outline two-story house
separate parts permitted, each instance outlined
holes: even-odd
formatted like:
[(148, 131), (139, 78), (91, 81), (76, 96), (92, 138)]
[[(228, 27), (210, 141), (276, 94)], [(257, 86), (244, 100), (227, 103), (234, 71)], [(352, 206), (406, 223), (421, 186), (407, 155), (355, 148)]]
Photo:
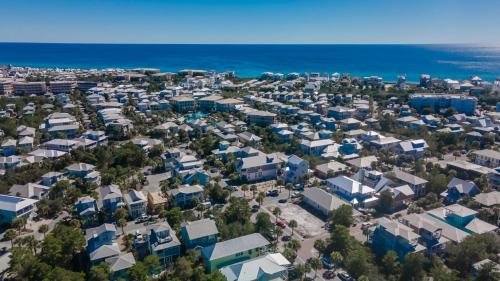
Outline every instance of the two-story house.
[(295, 155), (293, 155), (288, 157), (287, 165), (284, 170), (283, 176), (286, 183), (291, 183), (295, 184), (301, 182), (307, 177), (309, 168), (309, 162)]
[(217, 227), (214, 220), (208, 219), (202, 219), (202, 220), (187, 222), (183, 225), (181, 229), (182, 239), (186, 247), (190, 249), (200, 247), (205, 247), (217, 243), (219, 234)]
[(167, 191), (170, 198), (171, 196), (173, 203), (174, 201), (175, 206), (183, 207), (187, 207), (195, 201), (199, 202), (203, 201), (203, 188), (199, 185), (195, 185), (191, 186), (185, 185), (178, 188)]
[(120, 189), (117, 185), (107, 185), (109, 186), (104, 186), (100, 188), (100, 194), (99, 199), (102, 206), (109, 214), (113, 214), (118, 208), (125, 205), (122, 193)]
[(147, 204), (147, 200), (145, 195), (144, 195), (142, 191), (138, 191), (133, 189), (123, 196), (125, 197), (125, 202), (126, 202), (130, 217), (134, 219), (146, 213)]
[(180, 248), (181, 244), (177, 237), (175, 233), (167, 222), (163, 222), (147, 226), (148, 236), (148, 244), (149, 250), (151, 254), (158, 257), (161, 264), (165, 267), (169, 264), (174, 261), (174, 259), (180, 255)]
[(236, 169), (238, 172), (241, 179), (248, 182), (252, 182), (259, 181), (275, 179), (278, 171), (280, 162), (281, 162), (275, 154), (270, 154), (266, 155), (261, 155), (250, 157), (240, 159), (236, 164)]

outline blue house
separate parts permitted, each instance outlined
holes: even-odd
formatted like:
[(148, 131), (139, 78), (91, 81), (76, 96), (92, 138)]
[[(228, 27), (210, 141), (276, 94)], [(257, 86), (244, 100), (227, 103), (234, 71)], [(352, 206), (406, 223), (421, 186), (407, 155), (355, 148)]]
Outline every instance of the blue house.
[(180, 246), (181, 244), (174, 232), (166, 221), (158, 224), (149, 225), (147, 228), (149, 234), (148, 239), (148, 245), (150, 253), (158, 257), (161, 264), (165, 267), (180, 255)]
[(199, 185), (189, 186), (185, 185), (187, 186), (182, 186), (176, 189), (170, 190), (168, 192), (169, 196), (173, 198), (175, 205), (181, 207), (185, 207), (192, 203), (195, 199), (199, 202), (201, 202), (203, 198), (203, 188)]
[(204, 186), (205, 186), (209, 183), (210, 179), (210, 177), (207, 172), (206, 172), (202, 170), (193, 170), (186, 174), (183, 180), (183, 184), (189, 185), (193, 185), (198, 184)]
[(188, 222), (183, 225), (181, 229), (181, 234), (186, 247), (190, 249), (200, 247), (205, 247), (217, 243), (219, 234), (218, 230), (214, 221), (210, 219), (204, 219), (196, 221)]
[(94, 228), (87, 229), (85, 235), (87, 242), (87, 251), (90, 253), (104, 245), (111, 245), (115, 242), (116, 236), (116, 229), (115, 225), (106, 223)]
[(379, 256), (384, 256), (388, 251), (392, 251), (396, 252), (401, 261), (408, 254), (418, 252), (425, 250), (425, 247), (418, 242), (420, 237), (421, 236), (412, 231), (412, 229), (396, 221), (385, 218), (378, 219), (378, 224), (371, 233), (369, 237), (369, 242), (374, 253)]
[(339, 149), (339, 152), (346, 155), (355, 154), (357, 154), (362, 148), (362, 147), (355, 138), (346, 138), (344, 139), (343, 139), (342, 143)]
[(480, 190), (474, 182), (470, 181), (466, 181), (455, 177), (449, 182), (447, 186), (447, 190), (440, 194), (445, 198), (443, 198), (446, 203), (455, 203), (462, 199), (466, 197), (471, 198), (480, 193)]
[(7, 139), (1, 144), (2, 154), (7, 157), (10, 156), (15, 155), (16, 151), (16, 140), (12, 139)]
[(46, 186), (50, 186), (56, 183), (61, 180), (64, 176), (64, 174), (59, 172), (48, 172), (42, 176), (41, 183), (41, 184)]
[(32, 212), (36, 203), (38, 202), (38, 200), (26, 198), (15, 196), (4, 195), (0, 195), (0, 224), (10, 224), (15, 218), (22, 217), (28, 217)]
[(76, 213), (81, 217), (85, 219), (85, 220), (89, 220), (95, 216), (98, 212), (99, 210), (97, 205), (97, 201), (93, 198), (89, 196), (85, 196), (80, 198), (79, 199), (75, 204)]
[(102, 206), (107, 212), (112, 214), (113, 213), (120, 207), (125, 205), (124, 200), (122, 193), (120, 189), (117, 185), (109, 185), (100, 188), (100, 197), (99, 197), (102, 204)]
[(66, 169), (68, 176), (73, 177), (77, 177), (84, 178), (89, 174), (95, 170), (95, 166), (90, 164), (84, 163), (74, 163), (74, 164), (67, 166)]
[(293, 183), (293, 184), (302, 182), (304, 180), (308, 173), (309, 167), (309, 162), (295, 155), (293, 155), (288, 158), (287, 165), (285, 168), (283, 176), (286, 183)]

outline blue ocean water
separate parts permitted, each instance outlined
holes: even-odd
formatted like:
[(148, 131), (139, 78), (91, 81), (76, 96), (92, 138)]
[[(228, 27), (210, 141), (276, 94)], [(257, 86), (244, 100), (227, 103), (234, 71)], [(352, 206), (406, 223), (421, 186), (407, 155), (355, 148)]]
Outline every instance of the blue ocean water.
[(185, 45), (169, 44), (165, 45), (149, 44), (59, 44), (37, 43), (0, 43), (0, 65), (9, 64), (20, 66), (78, 68), (127, 68), (146, 67), (159, 68), (163, 71), (177, 71), (185, 68), (225, 71), (233, 70), (241, 77), (255, 77), (266, 71), (286, 73), (293, 72), (349, 73), (353, 76), (379, 75), (388, 81), (396, 80), (397, 75), (405, 74), (409, 81), (418, 81), (421, 74), (426, 73), (435, 77), (459, 79), (466, 79), (473, 75), (478, 75), (487, 80), (493, 80), (500, 76), (500, 48), (453, 45)]

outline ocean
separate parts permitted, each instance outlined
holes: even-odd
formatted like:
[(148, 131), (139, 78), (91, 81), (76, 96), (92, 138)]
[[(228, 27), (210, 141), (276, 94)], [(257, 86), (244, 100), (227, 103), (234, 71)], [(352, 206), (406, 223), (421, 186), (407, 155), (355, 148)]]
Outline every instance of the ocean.
[(494, 81), (500, 74), (500, 48), (454, 45), (234, 45), (132, 44), (72, 44), (32, 43), (0, 43), (0, 65), (10, 64), (17, 66), (99, 69), (108, 68), (132, 68), (143, 67), (158, 68), (164, 71), (177, 71), (183, 69), (198, 69), (222, 71), (235, 71), (239, 77), (258, 77), (264, 71), (287, 73), (294, 72), (349, 73), (353, 76), (365, 76), (376, 75), (382, 77), (386, 81), (395, 81), (398, 75), (406, 75), (408, 81), (418, 81), (421, 74), (429, 74), (434, 77), (458, 79), (466, 79), (475, 74), (486, 80)]

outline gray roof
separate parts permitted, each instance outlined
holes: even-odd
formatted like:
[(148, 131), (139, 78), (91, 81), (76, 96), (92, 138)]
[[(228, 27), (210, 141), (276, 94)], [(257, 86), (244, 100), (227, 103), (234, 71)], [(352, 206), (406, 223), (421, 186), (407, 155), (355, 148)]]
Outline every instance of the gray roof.
[(114, 224), (109, 224), (105, 223), (97, 227), (87, 229), (85, 235), (87, 240), (91, 239), (92, 238), (97, 235), (99, 235), (105, 232), (111, 231), (116, 232), (116, 228)]
[(479, 189), (473, 182), (469, 181), (466, 181), (455, 177), (448, 183), (447, 188), (455, 188), (462, 194), (468, 194), (473, 190), (475, 189), (479, 191)]
[(331, 211), (336, 209), (343, 205), (348, 205), (348, 203), (333, 195), (319, 188), (316, 187), (306, 188), (302, 195), (312, 201), (317, 203), (318, 205), (324, 209)]
[(107, 258), (119, 255), (120, 251), (118, 246), (115, 242), (115, 244), (109, 245), (104, 245), (98, 248), (89, 254), (91, 262), (92, 261), (93, 261)]
[(251, 234), (225, 241), (216, 243), (215, 245), (211, 245), (203, 248), (202, 251), (203, 255), (210, 260), (215, 260), (242, 252), (262, 247), (266, 247), (270, 244), (261, 234), (257, 233)]
[(103, 200), (115, 198), (122, 197), (122, 193), (120, 189), (117, 185), (111, 184), (113, 185), (109, 185), (101, 187), (100, 192), (100, 199)]
[(394, 169), (394, 171), (393, 171), (396, 178), (400, 180), (409, 184), (414, 185), (426, 184), (428, 181), (419, 177), (405, 172), (398, 169)]
[(127, 253), (125, 254), (121, 254), (121, 255), (108, 258), (105, 260), (109, 265), (110, 271), (115, 272), (123, 270), (130, 268), (136, 264), (135, 258), (134, 257), (132, 253)]
[(474, 199), (479, 203), (485, 206), (489, 206), (500, 205), (500, 191), (491, 191), (493, 192), (485, 193), (481, 193), (475, 196)]
[(176, 196), (179, 194), (183, 193), (184, 194), (191, 194), (201, 192), (203, 192), (203, 188), (199, 185), (195, 185), (191, 186), (190, 185), (186, 185), (169, 191), (170, 195), (175, 197)]
[(215, 221), (208, 219), (203, 219), (196, 221), (188, 222), (184, 227), (188, 236), (190, 240), (192, 240), (211, 235), (215, 235), (219, 233), (217, 227), (215, 223)]
[(68, 170), (75, 171), (91, 171), (95, 169), (95, 166), (90, 164), (84, 163), (75, 163), (73, 164), (72, 164), (65, 168)]
[(260, 155), (241, 159), (238, 163), (238, 167), (241, 169), (247, 169), (272, 164), (277, 164), (281, 161), (276, 156), (275, 154), (270, 154), (266, 155)]

